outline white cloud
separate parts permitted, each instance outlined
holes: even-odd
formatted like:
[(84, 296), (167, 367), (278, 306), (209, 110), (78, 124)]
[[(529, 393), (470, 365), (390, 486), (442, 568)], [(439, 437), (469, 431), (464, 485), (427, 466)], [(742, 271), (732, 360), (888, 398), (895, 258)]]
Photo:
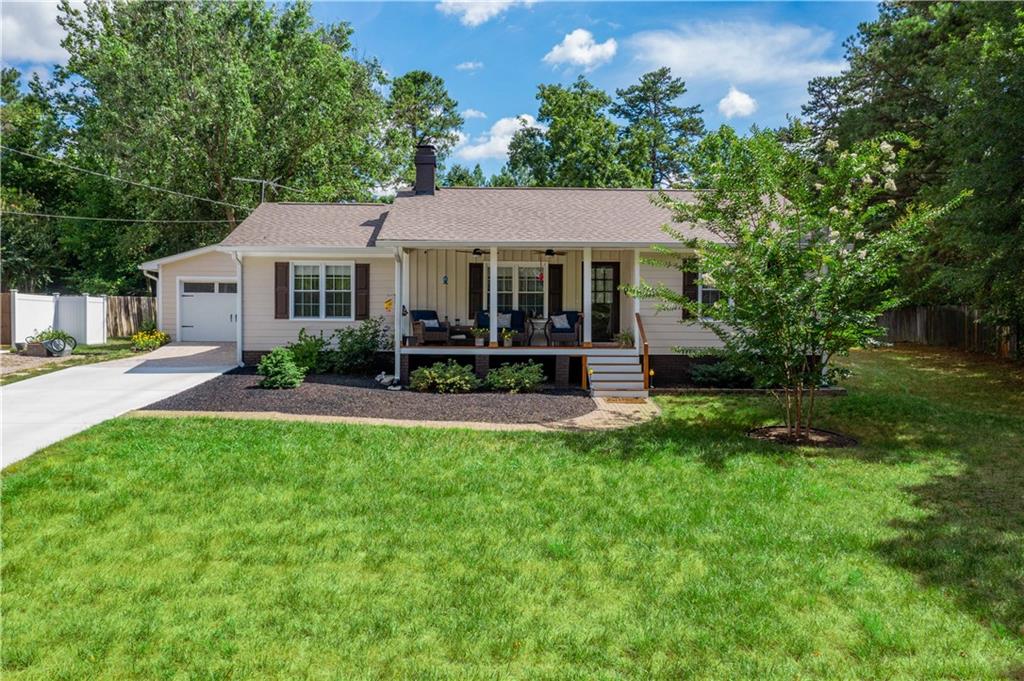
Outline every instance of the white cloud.
[(543, 128), (534, 117), (528, 114), (523, 114), (519, 116), (502, 118), (495, 122), (487, 133), (477, 137), (471, 142), (467, 139), (463, 140), (454, 152), (455, 156), (465, 161), (477, 161), (490, 158), (503, 159), (507, 156), (508, 147), (514, 134), (524, 125), (531, 127)]
[(445, 14), (458, 16), (463, 25), (473, 27), (478, 26), (502, 14), (514, 5), (527, 5), (532, 4), (532, 0), (441, 0), (434, 8)]
[(466, 61), (455, 66), (456, 70), (474, 72), (483, 68), (484, 66), (483, 62), (477, 61)]
[(565, 36), (562, 42), (554, 46), (543, 58), (544, 62), (554, 65), (566, 63), (582, 67), (586, 70), (592, 69), (612, 59), (617, 52), (617, 43), (613, 37), (602, 43), (597, 43), (592, 33), (582, 28), (578, 28)]
[(834, 42), (833, 34), (821, 28), (787, 24), (708, 22), (679, 25), (675, 30), (662, 30), (637, 33), (627, 41), (637, 60), (652, 66), (670, 66), (674, 74), (690, 82), (720, 80), (738, 84), (761, 83), (798, 85), (802, 88), (812, 76), (839, 74), (844, 64), (843, 60), (824, 56)]
[(461, 112), (464, 119), (483, 119), (488, 118), (484, 112), (471, 108), (469, 108)]
[(752, 97), (734, 87), (730, 87), (729, 93), (718, 102), (718, 111), (727, 118), (740, 117), (746, 117), (751, 115), (757, 110), (758, 106), (757, 101)]
[(21, 62), (63, 63), (67, 57), (67, 52), (59, 45), (64, 36), (64, 29), (57, 24), (57, 2), (9, 2), (4, 0), (0, 28), (2, 36), (2, 59), (5, 64)]

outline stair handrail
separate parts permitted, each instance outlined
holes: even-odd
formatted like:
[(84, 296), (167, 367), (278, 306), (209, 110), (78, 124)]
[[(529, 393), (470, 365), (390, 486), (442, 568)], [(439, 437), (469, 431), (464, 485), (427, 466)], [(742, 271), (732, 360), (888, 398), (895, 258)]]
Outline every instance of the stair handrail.
[(643, 385), (645, 390), (648, 390), (650, 386), (650, 367), (649, 344), (646, 332), (640, 315), (637, 311), (635, 318), (639, 335), (639, 340), (642, 344), (643, 366)]

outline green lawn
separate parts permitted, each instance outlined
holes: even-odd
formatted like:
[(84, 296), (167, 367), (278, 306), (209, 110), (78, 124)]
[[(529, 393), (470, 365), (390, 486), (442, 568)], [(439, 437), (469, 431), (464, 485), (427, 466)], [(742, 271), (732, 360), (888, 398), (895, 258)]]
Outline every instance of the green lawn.
[(126, 358), (137, 354), (132, 351), (130, 339), (110, 339), (109, 343), (77, 346), (69, 359), (62, 361), (54, 361), (41, 366), (10, 373), (0, 376), (0, 385), (8, 384), (75, 366)]
[(3, 484), (3, 677), (20, 678), (684, 678), (971, 679), (1024, 677), (1024, 380), (1018, 370), (948, 354), (899, 350), (857, 353), (849, 397), (823, 400), (823, 425), (855, 435), (864, 445), (845, 451), (796, 451), (747, 439), (745, 429), (773, 421), (773, 404), (762, 398), (664, 398), (665, 417), (652, 424), (611, 435), (496, 433), (195, 419), (116, 419), (59, 444), (5, 472)]

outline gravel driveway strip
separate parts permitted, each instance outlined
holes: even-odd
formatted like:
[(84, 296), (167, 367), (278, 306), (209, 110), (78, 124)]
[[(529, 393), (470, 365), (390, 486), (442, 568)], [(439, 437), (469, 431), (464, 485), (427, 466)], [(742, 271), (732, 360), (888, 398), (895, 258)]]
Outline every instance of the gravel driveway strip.
[(250, 367), (230, 372), (178, 394), (146, 406), (142, 410), (217, 412), (275, 412), (290, 414), (363, 417), (420, 421), (482, 422), (516, 424), (537, 424), (576, 418), (594, 411), (596, 402), (579, 390), (522, 394), (475, 393), (458, 395), (443, 395), (406, 391), (389, 391), (376, 384), (372, 379), (328, 374), (309, 376), (299, 388), (292, 390), (266, 390), (257, 386), (260, 377)]

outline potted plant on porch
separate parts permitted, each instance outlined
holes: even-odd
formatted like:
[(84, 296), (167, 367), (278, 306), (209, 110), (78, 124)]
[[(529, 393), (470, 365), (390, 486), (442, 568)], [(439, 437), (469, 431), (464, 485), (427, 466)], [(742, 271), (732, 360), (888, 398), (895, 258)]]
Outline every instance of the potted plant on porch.
[(512, 329), (506, 328), (502, 328), (500, 331), (500, 336), (503, 342), (504, 347), (512, 347), (513, 340), (515, 333)]
[(471, 333), (474, 337), (474, 343), (476, 347), (483, 347), (485, 343), (485, 339), (489, 333), (489, 329), (477, 326), (470, 329)]

